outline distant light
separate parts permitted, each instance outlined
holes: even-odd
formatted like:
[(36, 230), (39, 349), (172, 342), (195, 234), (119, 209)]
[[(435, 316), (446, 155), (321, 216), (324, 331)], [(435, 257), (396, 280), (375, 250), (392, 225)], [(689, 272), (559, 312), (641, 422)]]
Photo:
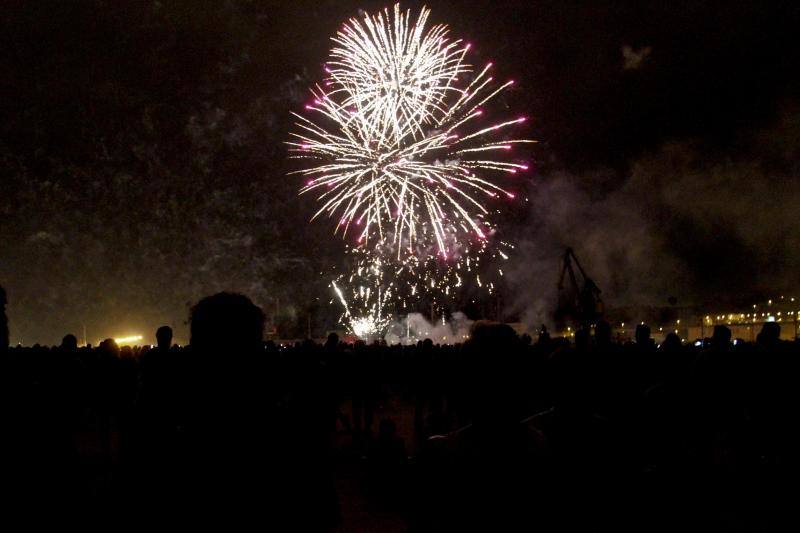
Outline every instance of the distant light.
[(115, 343), (120, 346), (143, 340), (143, 336), (139, 335), (130, 336), (117, 338), (114, 338)]
[(770, 315), (770, 316), (767, 317), (767, 322), (774, 322), (776, 321), (775, 316)]

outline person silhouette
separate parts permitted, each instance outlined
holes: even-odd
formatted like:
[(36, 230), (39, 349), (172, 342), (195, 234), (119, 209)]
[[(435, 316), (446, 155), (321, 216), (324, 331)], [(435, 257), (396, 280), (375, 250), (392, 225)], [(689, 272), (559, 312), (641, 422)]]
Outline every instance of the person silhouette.
[(162, 326), (157, 330), (156, 335), (157, 345), (158, 349), (165, 351), (169, 349), (171, 345), (173, 337), (173, 331), (171, 327), (167, 326)]
[(765, 322), (762, 326), (761, 330), (757, 336), (757, 343), (762, 346), (774, 347), (780, 340), (780, 333), (781, 331), (780, 324), (776, 322)]
[(533, 490), (536, 462), (540, 454), (541, 437), (537, 429), (522, 423), (518, 366), (521, 345), (515, 331), (506, 324), (478, 322), (472, 328), (470, 341), (464, 344), (468, 403), (472, 406), (472, 423), (445, 434), (432, 436), (424, 442), (418, 456), (419, 477), (415, 495), (419, 519), (431, 525), (431, 530), (442, 531), (487, 530), (520, 531), (531, 529), (534, 513), (528, 513), (529, 506), (539, 495)]
[(653, 340), (651, 337), (651, 330), (649, 326), (643, 323), (636, 326), (635, 333), (635, 339), (638, 347), (650, 349), (653, 345)]
[(6, 293), (2, 286), (0, 286), (0, 353), (8, 351), (9, 345), (9, 336), (8, 321), (6, 313), (7, 298)]
[(550, 341), (550, 336), (547, 327), (543, 324), (542, 324), (538, 334), (538, 338), (537, 342), (540, 346), (544, 346), (549, 345)]
[(730, 348), (732, 333), (730, 329), (725, 326), (718, 325), (714, 327), (711, 343), (712, 348), (720, 350), (726, 350)]
[(612, 329), (609, 323), (603, 320), (597, 322), (595, 329), (595, 344), (598, 350), (607, 350), (612, 344)]
[[(186, 360), (189, 377), (182, 426), (181, 480), (177, 489), (186, 500), (186, 511), (209, 518), (229, 517), (241, 524), (264, 519), (275, 525), (291, 520), (297, 530), (318, 530), (333, 523), (336, 494), (332, 479), (328, 480), (325, 450), (324, 427), (318, 434), (307, 426), (317, 421), (312, 412), (310, 389), (306, 385), (315, 382), (305, 354), (289, 365), (291, 372), (276, 369), (274, 361), (265, 353), (263, 338), (265, 316), (262, 310), (243, 294), (223, 292), (204, 298), (192, 308), (190, 319), (190, 351)], [(304, 394), (292, 395), (294, 386), (300, 388)], [(309, 349), (298, 345), (297, 352)], [(282, 391), (288, 389), (288, 398)]]
[(325, 351), (331, 353), (335, 353), (339, 346), (339, 337), (337, 333), (331, 332), (328, 336), (326, 341), (324, 345)]
[(176, 354), (169, 353), (174, 331), (168, 326), (161, 326), (156, 333), (157, 347), (144, 353), (141, 359), (141, 390), (138, 403), (148, 423), (154, 425), (148, 430), (170, 431), (175, 423), (175, 412), (179, 386), (177, 358)]
[(76, 336), (72, 334), (68, 334), (63, 337), (62, 342), (60, 346), (61, 351), (65, 353), (75, 353), (78, 348), (78, 342)]

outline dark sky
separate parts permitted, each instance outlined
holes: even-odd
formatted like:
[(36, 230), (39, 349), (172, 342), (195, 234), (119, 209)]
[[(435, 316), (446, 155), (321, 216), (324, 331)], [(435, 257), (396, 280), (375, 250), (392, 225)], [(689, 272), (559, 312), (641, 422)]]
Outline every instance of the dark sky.
[[(231, 2), (5, 1), (0, 11), (0, 282), (8, 291), (12, 341), (56, 343), (64, 333), (89, 329), (89, 339), (152, 331), (162, 323), (174, 325), (182, 337), (189, 304), (214, 291), (228, 289), (246, 292), (288, 331), (311, 312), (316, 328), (330, 325), (328, 270), (338, 264), (341, 248), (325, 223), (308, 224), (313, 199), (299, 198), (283, 143), (291, 126), (289, 110), (301, 108), (309, 86), (319, 79), (332, 34), (346, 18), (387, 5), (378, 1)], [(501, 74), (519, 81), (503, 103), (533, 118), (528, 135), (538, 138), (527, 206), (505, 222), (519, 246), (510, 270), (508, 310), (536, 320), (552, 294), (560, 248), (571, 243), (594, 273), (609, 302), (663, 303), (670, 294), (682, 302), (735, 301), (793, 288), (800, 261), (797, 221), (800, 117), (798, 84), (800, 8), (793, 2), (479, 1), (428, 1), (433, 21), (451, 24), (454, 34), (473, 42), (475, 62), (493, 60)]]

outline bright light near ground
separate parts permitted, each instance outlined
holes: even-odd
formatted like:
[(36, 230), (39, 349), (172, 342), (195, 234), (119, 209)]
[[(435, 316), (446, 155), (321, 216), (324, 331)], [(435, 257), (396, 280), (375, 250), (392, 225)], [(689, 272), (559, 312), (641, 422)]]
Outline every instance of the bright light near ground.
[(354, 334), (360, 338), (365, 340), (379, 333), (380, 329), (379, 320), (369, 316), (367, 317), (359, 318), (352, 321), (351, 326)]
[(128, 344), (134, 343), (142, 340), (144, 336), (138, 335), (130, 336), (126, 337), (116, 338), (114, 340), (118, 346), (122, 346)]

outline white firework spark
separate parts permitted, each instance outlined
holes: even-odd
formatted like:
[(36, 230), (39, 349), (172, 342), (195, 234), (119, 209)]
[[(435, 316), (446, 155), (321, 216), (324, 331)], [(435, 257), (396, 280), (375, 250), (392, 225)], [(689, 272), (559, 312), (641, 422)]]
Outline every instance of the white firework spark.
[[(373, 257), (368, 262), (362, 259), (346, 281), (351, 287), (358, 286), (352, 291), (350, 303), (335, 280), (331, 284), (344, 309), (342, 319), (348, 326), (351, 332), (360, 338), (365, 339), (380, 337), (393, 318), (388, 309), (387, 302), (393, 297), (393, 282), (386, 287), (383, 280), (384, 270), (380, 257)], [(344, 276), (340, 276), (339, 281), (341, 283)]]
[(356, 108), (366, 122), (376, 128), (371, 134), (377, 138), (389, 138), (396, 143), (407, 135), (424, 137), (424, 125), (432, 124), (434, 111), (444, 112), (445, 100), (448, 92), (457, 90), (450, 85), (459, 74), (469, 71), (463, 64), (463, 57), (469, 46), (461, 47), (461, 41), (447, 42), (447, 26), (438, 25), (425, 32), (425, 26), (430, 12), (426, 8), (421, 11), (416, 23), (411, 24), (410, 12), (401, 13), (399, 4), (394, 7), (393, 19), (386, 10), (362, 21), (351, 19), (333, 40), (338, 46), (331, 51), (331, 59), (325, 67), (330, 76), (329, 85), (335, 88), (330, 94), (342, 94), (341, 103), (345, 108)]
[[(487, 178), (494, 173), (514, 174), (527, 168), (527, 164), (503, 159), (515, 144), (534, 141), (497, 139), (499, 133), (526, 120), (523, 116), (481, 126), (484, 105), (513, 84), (513, 80), (496, 86), (490, 74), (491, 62), (476, 73), (464, 60), (470, 45), (447, 39), (447, 26), (439, 25), (425, 31), (429, 10), (424, 7), (415, 25), (409, 24), (410, 14), (395, 6), (394, 12), (365, 17), (361, 23), (353, 18), (337, 35), (325, 84), (313, 90), (314, 102), (305, 107), (316, 114), (316, 120), (296, 114), (298, 131), (291, 134), (296, 138), (289, 143), (298, 157), (310, 160), (309, 166), (296, 172), (309, 178), (300, 192), (319, 191), (320, 208), (314, 216), (325, 214), (339, 219), (335, 230), (346, 234), (355, 226), (360, 244), (368, 245), (371, 240), (393, 243), (399, 260), (413, 253), (416, 241), (431, 238), (444, 258), (453, 250), (448, 244), (448, 228), (455, 228), (459, 239), (485, 239), (489, 225), (480, 217), (489, 213), (482, 201), (503, 195), (512, 199), (515, 195)], [(470, 74), (472, 81), (461, 83)]]
[(353, 268), (347, 273), (341, 274), (331, 284), (344, 311), (341, 318), (351, 332), (363, 339), (377, 339), (399, 315), (424, 309), (436, 308), (438, 313), (443, 313), (448, 304), (458, 300), (459, 294), (473, 294), (477, 291), (491, 294), (495, 293), (495, 284), (504, 274), (497, 264), (508, 259), (508, 254), (515, 246), (493, 236), (491, 247), (489, 239), (467, 244), (457, 250), (448, 262), (438, 261), (435, 254), (426, 254), (423, 249), (401, 261), (397, 261), (392, 253), (379, 245), (372, 247), (349, 247), (346, 253), (347, 261)]

